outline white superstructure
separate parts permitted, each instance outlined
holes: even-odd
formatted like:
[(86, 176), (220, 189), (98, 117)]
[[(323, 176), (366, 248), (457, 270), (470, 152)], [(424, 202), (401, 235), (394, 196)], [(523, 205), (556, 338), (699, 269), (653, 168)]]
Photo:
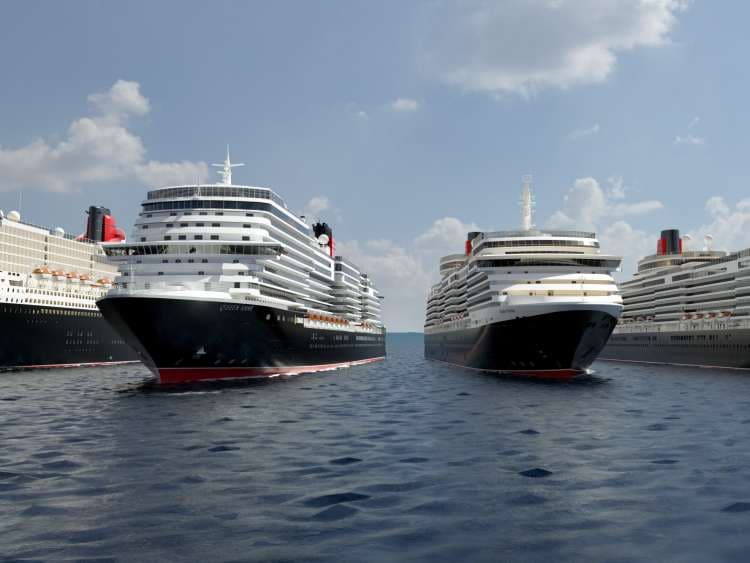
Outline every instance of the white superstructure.
[(601, 253), (595, 234), (587, 232), (534, 229), (532, 222), (533, 199), (530, 188), (530, 178), (525, 176), (521, 201), (523, 229), (513, 231), (481, 232), (469, 233), (465, 253), (445, 256), (440, 261), (440, 280), (429, 292), (425, 325), (425, 334), (465, 329), (532, 316), (565, 311), (602, 311), (617, 318), (622, 310), (622, 300), (611, 273), (619, 267), (622, 258)]
[(683, 245), (689, 240), (688, 236), (680, 238), (678, 231), (671, 229), (662, 232), (656, 254), (645, 257), (639, 261), (637, 271), (630, 280), (621, 284), (625, 307), (620, 324), (614, 331), (619, 334), (638, 332), (680, 331), (691, 332), (698, 330), (717, 328), (750, 328), (750, 248), (731, 253), (710, 249), (710, 238), (706, 237), (706, 247), (702, 250), (684, 250)]
[(335, 254), (332, 233), (327, 224), (308, 225), (304, 219), (289, 211), (282, 198), (269, 188), (231, 184), (232, 165), (228, 153), (220, 171), (222, 183), (166, 187), (149, 191), (133, 230), (130, 243), (107, 245), (107, 254), (119, 266), (120, 274), (112, 295), (150, 296), (264, 305), (305, 314), (304, 324), (358, 332), (381, 332), (379, 292), (357, 265)]
[(99, 243), (65, 234), (62, 229), (51, 230), (21, 221), (19, 212), (12, 211), (5, 215), (0, 210), (0, 304), (33, 305), (35, 311), (45, 314), (59, 314), (99, 316), (95, 302), (109, 291), (117, 272), (117, 267), (107, 262), (105, 254)]

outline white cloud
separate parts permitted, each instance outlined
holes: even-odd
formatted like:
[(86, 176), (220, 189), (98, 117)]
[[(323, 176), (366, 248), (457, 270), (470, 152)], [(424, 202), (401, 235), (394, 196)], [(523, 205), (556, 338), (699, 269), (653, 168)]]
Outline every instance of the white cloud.
[(207, 177), (207, 165), (202, 162), (163, 162), (146, 160), (146, 150), (141, 139), (127, 129), (126, 122), (131, 116), (144, 116), (150, 108), (148, 99), (141, 95), (138, 83), (119, 80), (106, 92), (91, 95), (88, 99), (99, 112), (93, 115), (82, 117), (72, 122), (64, 139), (54, 144), (42, 139), (37, 139), (20, 148), (0, 148), (0, 191), (31, 189), (59, 192), (75, 191), (85, 184), (104, 184), (115, 181), (130, 180), (156, 185), (202, 181)]
[(416, 100), (407, 98), (398, 98), (390, 104), (392, 110), (398, 112), (413, 112), (417, 111), (420, 107), (420, 103)]
[(140, 86), (138, 82), (121, 80), (118, 80), (106, 93), (96, 93), (88, 96), (88, 101), (94, 105), (103, 115), (115, 115), (124, 118), (130, 115), (146, 115), (150, 110), (150, 105), (149, 100), (140, 93)]
[(632, 203), (623, 202), (625, 195), (625, 189), (620, 178), (610, 180), (613, 187), (606, 193), (595, 179), (590, 177), (576, 179), (565, 196), (563, 208), (553, 213), (548, 222), (549, 227), (559, 228), (582, 229), (595, 230), (604, 220), (611, 221), (625, 217), (646, 214), (662, 208), (663, 204), (657, 200), (648, 200)]
[(421, 331), (423, 327), (427, 292), (432, 284), (438, 280), (439, 258), (444, 255), (463, 252), (467, 232), (478, 229), (474, 224), (466, 224), (455, 218), (447, 217), (437, 220), (424, 232), (405, 245), (400, 245), (386, 239), (359, 241), (337, 242), (337, 253), (349, 258), (369, 274), (376, 286), (385, 297), (383, 305), (384, 320), (390, 331)]
[(703, 248), (705, 236), (710, 234), (713, 238), (712, 248), (721, 250), (734, 251), (750, 247), (750, 198), (741, 200), (732, 207), (720, 196), (712, 196), (706, 201), (705, 208), (709, 216), (708, 222), (688, 232), (692, 239), (693, 249)]
[(415, 246), (423, 253), (432, 252), (436, 252), (442, 255), (448, 254), (452, 252), (461, 252), (468, 232), (481, 230), (474, 223), (469, 224), (465, 223), (456, 218), (450, 217), (446, 217), (437, 220), (423, 233), (418, 236), (415, 240)]
[(615, 176), (607, 178), (607, 198), (614, 200), (621, 200), (626, 198), (627, 189), (621, 176)]
[(431, 31), (425, 55), (426, 63), (447, 82), (469, 91), (481, 91), (496, 94), (511, 92), (529, 95), (546, 88), (566, 88), (605, 81), (613, 72), (619, 53), (642, 47), (660, 46), (669, 43), (669, 36), (677, 21), (677, 13), (688, 6), (686, 0), (508, 0), (500, 2), (488, 0), (444, 0), (436, 3), (427, 26)]
[(607, 214), (613, 217), (623, 217), (647, 214), (663, 208), (663, 204), (657, 200), (648, 200), (634, 203), (624, 203), (612, 205), (610, 204)]
[(637, 261), (643, 257), (654, 253), (656, 237), (648, 234), (645, 231), (633, 228), (630, 224), (623, 220), (617, 220), (603, 228), (598, 234), (602, 252), (622, 257), (621, 272), (616, 276), (621, 280), (627, 280), (637, 268)]
[(324, 196), (319, 195), (311, 198), (309, 202), (305, 206), (302, 214), (307, 218), (308, 222), (313, 221), (318, 219), (321, 212), (331, 208), (330, 202), (328, 198)]
[(683, 135), (677, 134), (672, 142), (677, 145), (681, 145), (702, 146), (706, 144), (706, 138), (695, 134), (691, 132), (696, 128), (700, 121), (699, 116), (694, 116), (687, 125), (686, 134)]
[(576, 140), (585, 137), (597, 134), (600, 130), (599, 124), (595, 124), (589, 128), (577, 129), (572, 131), (566, 136), (570, 140)]
[(149, 161), (149, 162), (135, 166), (133, 171), (136, 178), (147, 185), (156, 187), (169, 185), (184, 184), (198, 184), (206, 181), (208, 172), (206, 164), (202, 162), (180, 161), (182, 162), (167, 162)]
[(595, 178), (588, 177), (577, 179), (564, 197), (563, 209), (557, 211), (553, 214), (548, 222), (549, 226), (555, 228), (595, 229), (597, 223), (604, 213), (606, 206), (605, 195)]
[(575, 180), (565, 196), (563, 208), (553, 213), (548, 222), (548, 227), (578, 230), (589, 230), (597, 232), (603, 253), (619, 255), (623, 257), (621, 278), (634, 272), (637, 260), (652, 252), (651, 242), (654, 237), (641, 230), (634, 228), (623, 218), (647, 214), (662, 208), (663, 204), (656, 200), (647, 200), (636, 202), (626, 202), (626, 189), (621, 177), (608, 178), (609, 189), (605, 192), (595, 178), (588, 177)]
[(697, 136), (689, 133), (685, 135), (676, 135), (674, 139), (674, 144), (680, 144), (696, 146), (701, 146), (706, 144), (706, 141), (705, 137)]

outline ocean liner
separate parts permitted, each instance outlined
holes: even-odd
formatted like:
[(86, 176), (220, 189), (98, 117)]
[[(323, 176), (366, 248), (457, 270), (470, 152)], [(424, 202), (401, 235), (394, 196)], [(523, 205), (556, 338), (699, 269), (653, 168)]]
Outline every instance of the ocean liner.
[(624, 306), (622, 318), (601, 355), (601, 359), (721, 367), (750, 368), (750, 248), (730, 253), (711, 249), (711, 236), (706, 236), (706, 247), (702, 250), (688, 249), (689, 237), (680, 237), (678, 229), (663, 230), (657, 244), (657, 252), (640, 260), (632, 279), (621, 284)]
[(138, 361), (136, 354), (111, 328), (103, 318), (95, 304), (111, 287), (118, 268), (107, 262), (101, 243), (123, 240), (123, 235), (107, 208), (91, 206), (89, 210), (86, 232), (79, 236), (68, 235), (60, 228), (52, 230), (24, 222), (17, 211), (0, 212), (0, 370)]
[(468, 233), (464, 254), (445, 255), (440, 261), (440, 281), (433, 286), (428, 296), (424, 337), (426, 358), (477, 369), (544, 378), (568, 378), (582, 374), (600, 353), (616, 324), (622, 309), (622, 301), (611, 272), (619, 267), (621, 258), (600, 253), (595, 233), (536, 229), (532, 225), (532, 200), (529, 177), (525, 177), (522, 194), (522, 230)]
[(232, 184), (232, 164), (228, 156), (220, 166), (221, 183), (167, 187), (149, 191), (134, 227), (133, 243), (107, 245), (106, 252), (120, 269), (116, 287), (97, 303), (104, 316), (132, 347), (163, 384), (317, 371), (381, 360), (385, 357), (385, 330), (380, 319), (380, 297), (369, 276), (350, 260), (336, 255), (332, 229), (325, 222), (309, 226), (304, 219), (290, 212), (281, 197), (268, 188)]

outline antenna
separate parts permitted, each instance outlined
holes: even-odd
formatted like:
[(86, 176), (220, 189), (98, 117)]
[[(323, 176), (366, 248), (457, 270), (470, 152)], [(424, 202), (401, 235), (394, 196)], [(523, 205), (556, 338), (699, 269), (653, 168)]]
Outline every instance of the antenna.
[(225, 161), (221, 164), (212, 163), (212, 166), (222, 168), (218, 173), (222, 178), (220, 184), (227, 185), (232, 185), (232, 174), (231, 169), (234, 167), (244, 166), (244, 163), (232, 164), (230, 160), (229, 151), (229, 147), (227, 144), (227, 150), (226, 157)]
[(523, 183), (522, 185), (521, 200), (520, 200), (522, 220), (522, 229), (527, 231), (533, 229), (532, 216), (533, 210), (535, 203), (531, 190), (532, 176), (530, 175), (524, 175), (522, 178)]

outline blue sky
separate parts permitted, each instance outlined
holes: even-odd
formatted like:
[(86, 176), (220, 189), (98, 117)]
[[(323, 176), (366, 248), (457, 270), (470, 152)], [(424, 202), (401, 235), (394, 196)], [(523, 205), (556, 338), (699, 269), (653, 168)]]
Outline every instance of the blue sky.
[(235, 160), (247, 163), (235, 173), (235, 182), (273, 187), (296, 209), (331, 221), (340, 248), (367, 269), (386, 295), (386, 318), (392, 330), (421, 329), (424, 297), (439, 255), (461, 250), (465, 229), (517, 227), (520, 177), (529, 172), (535, 176), (536, 224), (596, 228), (607, 251), (624, 255), (626, 275), (641, 254), (652, 252), (659, 229), (676, 227), (693, 234), (696, 245), (710, 231), (718, 248), (750, 247), (750, 209), (746, 160), (750, 150), (747, 104), (750, 94), (746, 66), (749, 38), (746, 28), (750, 7), (744, 3), (671, 0), (551, 0), (374, 2), (333, 0), (326, 2), (5, 2), (0, 5), (0, 209), (16, 209), (21, 191), (23, 218), (33, 222), (80, 231), (88, 204), (108, 205), (128, 233), (148, 185), (217, 177), (204, 164), (221, 161), (227, 143)]

